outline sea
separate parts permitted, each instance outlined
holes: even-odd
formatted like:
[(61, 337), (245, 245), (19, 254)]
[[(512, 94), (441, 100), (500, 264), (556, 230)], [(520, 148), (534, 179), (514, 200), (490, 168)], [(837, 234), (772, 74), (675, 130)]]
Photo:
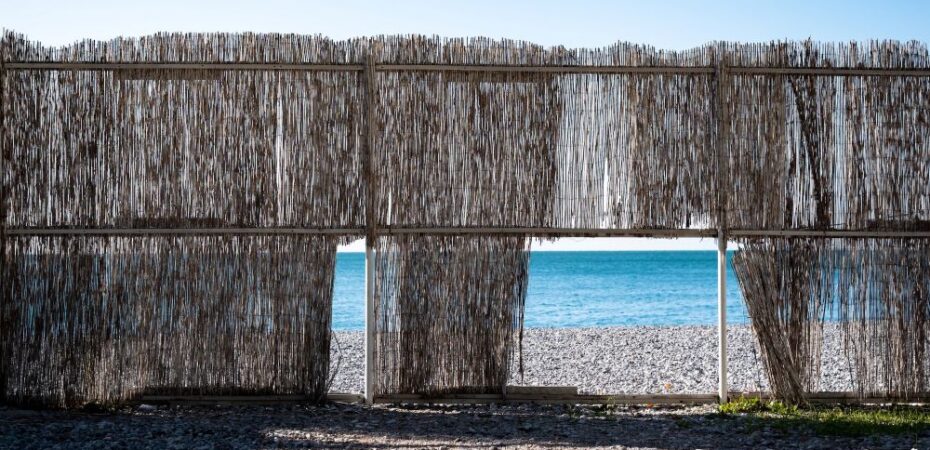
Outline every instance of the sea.
[[(530, 257), (530, 273), (525, 313), (525, 326), (529, 328), (559, 328), (633, 326), (712, 325), (717, 324), (717, 302), (716, 279), (717, 255), (715, 251), (533, 251)], [(337, 253), (334, 285), (333, 326), (334, 330), (360, 330), (364, 328), (364, 253), (347, 253)], [(727, 307), (728, 323), (736, 324), (748, 322), (744, 304), (732, 267), (728, 264), (727, 287)], [(727, 257), (732, 259), (732, 250)]]

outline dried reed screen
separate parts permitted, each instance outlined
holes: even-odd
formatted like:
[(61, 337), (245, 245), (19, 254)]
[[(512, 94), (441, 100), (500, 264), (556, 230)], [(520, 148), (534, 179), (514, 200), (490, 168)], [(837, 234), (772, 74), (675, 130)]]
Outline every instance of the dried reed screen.
[[(133, 69), (129, 70), (4, 70), (2, 74), (3, 224), (5, 228), (183, 229), (177, 236), (6, 237), (4, 245), (2, 376), (5, 396), (14, 402), (69, 406), (89, 402), (111, 403), (142, 393), (300, 393), (317, 400), (326, 392), (335, 238), (298, 237), (185, 235), (198, 229), (304, 227), (333, 228), (360, 227), (365, 223), (362, 194), (368, 187), (362, 178), (363, 80), (357, 69), (330, 71)], [(80, 42), (70, 47), (48, 48), (7, 32), (0, 47), (4, 62), (41, 61), (76, 62), (337, 63), (358, 62), (358, 41), (336, 43), (321, 37), (241, 34), (166, 34), (135, 39)]]
[(4, 260), (2, 318), (2, 372), (6, 378), (6, 398), (14, 402), (52, 406), (76, 406), (87, 402), (112, 403), (143, 393), (226, 394), (306, 394), (312, 399), (321, 399), (327, 388), (335, 242), (328, 238), (304, 237), (8, 237)]
[[(400, 69), (377, 73), (375, 107), (375, 172), (379, 224), (386, 226), (471, 226), (597, 228), (684, 228), (710, 225), (717, 189), (716, 154), (713, 149), (713, 77), (708, 74), (571, 74), (552, 72), (411, 71)], [(372, 47), (379, 62), (392, 63), (490, 65), (710, 65), (713, 52), (706, 48), (679, 54), (623, 44), (600, 50), (580, 50), (562, 53), (521, 42), (385, 37)]]
[(546, 222), (555, 176), (554, 150), (557, 139), (559, 116), (557, 88), (548, 75), (510, 75), (419, 73), (392, 72), (380, 76), (378, 81), (380, 138), (375, 166), (379, 174), (378, 190), (379, 222), (386, 225), (457, 226), (501, 225), (506, 226), (538, 226)]
[(930, 242), (925, 239), (883, 239), (848, 241), (838, 245), (837, 280), (839, 296), (839, 320), (843, 323), (847, 353), (858, 382), (857, 387), (860, 395), (884, 395), (903, 398), (923, 396), (930, 390)]
[(761, 349), (773, 392), (785, 400), (798, 401), (817, 388), (823, 320), (839, 320), (842, 324), (846, 353), (857, 392), (863, 396), (910, 398), (925, 395), (930, 383), (930, 244), (924, 239), (761, 239), (748, 241), (734, 259), (734, 266)]
[(760, 345), (763, 362), (773, 394), (777, 397), (792, 403), (804, 402), (807, 393), (816, 391), (818, 386), (823, 336), (822, 324), (826, 307), (834, 297), (836, 287), (833, 272), (821, 268), (832, 266), (833, 255), (823, 249), (811, 240), (750, 241), (734, 256), (733, 265), (742, 290), (753, 330)]
[[(728, 115), (732, 117), (727, 134), (729, 160), (728, 223), (732, 228), (757, 229), (846, 229), (865, 230), (888, 229), (930, 229), (930, 76), (881, 76), (735, 75), (728, 76)], [(923, 44), (873, 43), (869, 46), (807, 43), (743, 46), (730, 53), (734, 65), (789, 67), (864, 67), (901, 69), (930, 67), (930, 58)]]
[(717, 182), (716, 155), (713, 149), (713, 79), (706, 75), (604, 74), (563, 75), (558, 80), (562, 109), (558, 144), (554, 158), (557, 165), (550, 218), (546, 224), (559, 227), (612, 228), (687, 228), (712, 225)]
[[(786, 74), (748, 75), (733, 74), (727, 77), (726, 138), (728, 159), (727, 224), (734, 228), (769, 230), (785, 229), (930, 230), (930, 76), (819, 76)], [(773, 391), (782, 398), (797, 403), (818, 386), (822, 320), (841, 320), (846, 338), (846, 352), (859, 394), (906, 398), (925, 395), (928, 387), (927, 358), (930, 277), (927, 239), (750, 239), (734, 262)], [(926, 45), (917, 43), (822, 44), (803, 42), (765, 45), (727, 44), (728, 63), (733, 66), (909, 69), (930, 67)]]
[[(276, 65), (222, 70), (39, 70), (4, 66), (0, 79), (0, 142), (2, 154), (0, 225), (4, 228), (178, 229), (283, 227), (364, 231), (378, 240), (379, 393), (501, 389), (506, 380), (514, 330), (520, 328), (527, 270), (522, 237), (380, 236), (384, 228), (466, 226), (601, 229), (670, 228), (930, 230), (930, 76), (798, 75), (791, 68), (930, 69), (927, 46), (914, 42), (740, 44), (719, 42), (676, 53), (624, 42), (598, 49), (568, 49), (507, 40), (390, 36), (334, 41), (316, 36), (268, 34), (165, 34), (49, 48), (7, 31), (0, 46), (2, 62), (236, 63)], [(230, 237), (29, 237), (5, 238), (3, 374), (11, 397), (54, 404), (117, 399), (145, 389), (321, 393), (325, 376), (324, 331), (296, 327), (251, 328), (251, 313), (219, 313), (270, 298), (290, 305), (292, 317), (329, 317), (333, 240), (312, 238)], [(740, 258), (742, 283), (778, 394), (795, 399), (811, 388), (816, 372), (817, 313), (835, 303), (846, 324), (861, 391), (908, 396), (926, 387), (926, 241), (809, 241), (800, 239), (751, 243)], [(285, 360), (234, 343), (262, 328), (269, 339), (301, 355)], [(534, 70), (487, 71), (486, 65), (535, 66)], [(353, 65), (311, 71), (281, 64)], [(227, 347), (222, 352), (199, 349), (204, 341)], [(216, 301), (231, 286), (240, 286), (224, 304)], [(184, 321), (168, 321), (177, 301)], [(830, 287), (833, 271), (850, 284)], [(859, 254), (870, 272), (851, 265)]]
[(330, 73), (239, 71), (159, 71), (144, 72), (72, 71), (8, 71), (4, 103), (7, 117), (15, 118), (7, 129), (7, 150), (5, 186), (8, 215), (7, 227), (272, 227), (276, 226), (359, 227), (364, 223), (360, 197), (365, 187), (359, 177), (361, 116), (357, 73)]
[(377, 394), (409, 393), (436, 394), (455, 392), (501, 392), (506, 384), (518, 334), (522, 332), (523, 315), (528, 277), (528, 257), (525, 238), (477, 237), (411, 237), (379, 238), (378, 242), (375, 311)]

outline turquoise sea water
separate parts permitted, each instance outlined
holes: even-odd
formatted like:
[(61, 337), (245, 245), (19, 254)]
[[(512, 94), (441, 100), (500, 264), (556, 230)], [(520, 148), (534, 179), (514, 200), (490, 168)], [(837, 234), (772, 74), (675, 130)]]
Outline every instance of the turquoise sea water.
[[(532, 252), (530, 260), (530, 276), (524, 324), (528, 327), (569, 327), (659, 325), (716, 325), (716, 251), (619, 251), (615, 252)], [(364, 329), (364, 253), (338, 253), (334, 288), (333, 327), (338, 330)], [(728, 322), (743, 323), (746, 319), (744, 307), (735, 276), (729, 266), (728, 277)]]

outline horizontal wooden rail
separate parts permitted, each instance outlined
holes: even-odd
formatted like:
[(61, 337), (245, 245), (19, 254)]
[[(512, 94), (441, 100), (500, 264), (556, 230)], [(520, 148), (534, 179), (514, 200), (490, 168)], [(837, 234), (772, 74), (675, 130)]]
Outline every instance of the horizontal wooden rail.
[[(375, 233), (381, 236), (423, 234), (441, 235), (536, 236), (585, 237), (612, 236), (669, 237), (714, 237), (717, 231), (713, 229), (608, 229), (584, 228), (509, 227), (385, 227), (379, 226)], [(250, 228), (68, 228), (8, 228), (5, 233), (12, 236), (62, 236), (73, 235), (116, 236), (149, 235), (360, 235), (365, 234), (365, 228), (284, 228), (252, 227)]]
[[(717, 237), (717, 229), (644, 229), (557, 228), (537, 227), (484, 227), (456, 226), (434, 227), (392, 227), (379, 225), (375, 234), (382, 236), (427, 234), (436, 235), (511, 236), (570, 237), (649, 237), (654, 238)], [(365, 227), (335, 228), (311, 228), (289, 227), (285, 228), (263, 227), (238, 227), (233, 228), (12, 228), (5, 230), (5, 234), (11, 236), (57, 236), (80, 235), (107, 236), (162, 235), (355, 235), (365, 235)], [(733, 229), (727, 231), (727, 238), (764, 237), (852, 238), (930, 238), (930, 231), (831, 230), (761, 230)]]
[(501, 73), (540, 73), (563, 74), (668, 74), (675, 75), (714, 74), (714, 68), (706, 66), (570, 66), (548, 65), (499, 65), (437, 64), (380, 64), (375, 67), (376, 71), (389, 72), (457, 72)]
[(930, 238), (930, 231), (890, 231), (868, 230), (756, 230), (732, 229), (727, 231), (728, 237), (798, 237), (821, 238)]
[(103, 236), (184, 235), (360, 235), (364, 233), (364, 228), (125, 228), (121, 229), (107, 228), (76, 228), (60, 229), (38, 228), (18, 228), (16, 229), (7, 229), (4, 234), (12, 236), (63, 236), (80, 235)]
[(513, 235), (575, 237), (620, 237), (624, 236), (633, 237), (711, 237), (716, 236), (716, 229), (616, 229), (580, 228), (514, 227), (402, 227), (379, 226), (377, 233), (383, 235), (423, 234), (446, 235)]
[[(67, 70), (112, 71), (135, 70), (213, 70), (228, 71), (232, 70), (253, 71), (338, 71), (359, 72), (364, 70), (364, 64), (349, 63), (329, 64), (299, 63), (198, 62), (90, 62), (37, 61), (33, 62), (10, 62), (3, 64), (6, 70)], [(485, 73), (539, 73), (562, 74), (628, 74), (661, 75), (712, 75), (715, 69), (711, 66), (619, 66), (524, 65), (440, 64), (379, 64), (374, 66), (374, 71), (387, 72), (460, 72)], [(897, 77), (930, 77), (930, 68), (896, 69), (882, 68), (828, 67), (750, 67), (728, 66), (727, 71), (732, 75), (785, 75), (808, 76), (874, 76)]]
[[(584, 237), (605, 236), (679, 237), (712, 237), (716, 235), (716, 230), (710, 229), (613, 229), (579, 228), (511, 227), (383, 227), (379, 227), (375, 233), (382, 236), (420, 234), (453, 235), (508, 235)], [(243, 234), (266, 235), (312, 235), (316, 234), (329, 235), (363, 235), (366, 228), (285, 228), (252, 227), (248, 228), (55, 228), (8, 228), (5, 233), (12, 236), (21, 235), (52, 236), (65, 235), (206, 235)]]
[(156, 62), (134, 63), (102, 62), (11, 62), (5, 64), (4, 68), (8, 70), (63, 70), (76, 71), (85, 70), (89, 71), (134, 70), (208, 70), (265, 71), (348, 71), (359, 72), (363, 70), (363, 64), (323, 64), (301, 63), (214, 63)]
[(840, 67), (830, 68), (826, 67), (822, 68), (760, 67), (736, 67), (728, 66), (727, 69), (730, 74), (735, 75), (787, 75), (810, 76), (874, 76), (897, 77), (926, 77), (930, 76), (930, 68), (900, 69), (872, 68), (846, 68)]
[[(594, 74), (653, 74), (686, 75), (715, 74), (715, 67), (711, 66), (561, 66), (529, 65), (523, 66), (511, 65), (419, 64), (382, 64), (375, 67), (379, 71), (474, 72), (509, 73)], [(727, 66), (727, 72), (738, 75), (797, 75), (820, 76), (886, 76), (890, 77), (911, 76), (923, 77), (930, 76), (930, 68), (900, 69), (872, 68), (838, 68), (740, 67)]]

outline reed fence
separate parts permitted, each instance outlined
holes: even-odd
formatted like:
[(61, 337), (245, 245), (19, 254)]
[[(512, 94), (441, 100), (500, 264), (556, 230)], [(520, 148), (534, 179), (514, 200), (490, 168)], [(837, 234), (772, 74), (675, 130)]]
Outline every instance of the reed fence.
[[(547, 48), (519, 41), (390, 35), (337, 41), (317, 36), (269, 34), (167, 34), (49, 47), (5, 31), (0, 49), (0, 218), (4, 255), (0, 386), (6, 400), (60, 405), (117, 401), (145, 391), (303, 394), (319, 399), (325, 389), (335, 244), (368, 237), (368, 400), (378, 393), (436, 394), (478, 388), (501, 393), (522, 326), (528, 237), (611, 235), (708, 236), (745, 243), (735, 263), (775, 396), (803, 402), (817, 369), (820, 313), (838, 300), (852, 362), (856, 361), (860, 395), (917, 396), (926, 388), (927, 288), (924, 278), (930, 223), (930, 62), (926, 45), (912, 42), (738, 44), (718, 42), (677, 53), (624, 43), (598, 49)], [(725, 316), (721, 315), (721, 365), (726, 369)], [(835, 272), (851, 289), (828, 283)], [(721, 379), (719, 397), (727, 398), (726, 379)]]

